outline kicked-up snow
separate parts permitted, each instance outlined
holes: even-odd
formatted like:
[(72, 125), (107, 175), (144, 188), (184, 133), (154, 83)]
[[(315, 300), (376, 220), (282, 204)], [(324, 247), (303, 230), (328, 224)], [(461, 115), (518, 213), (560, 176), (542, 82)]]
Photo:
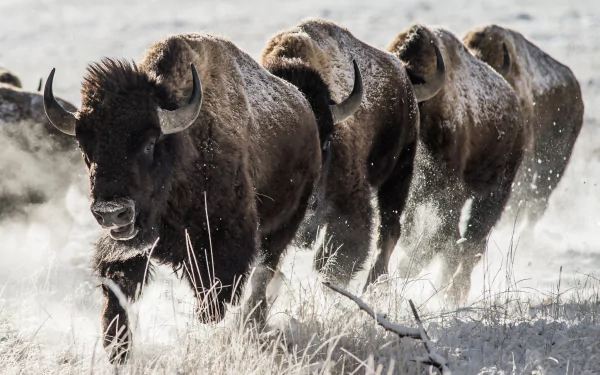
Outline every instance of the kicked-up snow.
[[(581, 84), (585, 106), (585, 122), (565, 175), (551, 198), (547, 213), (532, 231), (524, 232), (506, 220), (498, 224), (490, 237), (488, 250), (473, 273), (468, 305), (457, 308), (446, 304), (438, 280), (439, 264), (435, 261), (415, 279), (402, 280), (393, 273), (361, 298), (377, 312), (385, 313), (391, 322), (417, 328), (406, 299), (413, 299), (433, 343), (454, 374), (600, 374), (599, 324), (600, 256), (600, 106), (600, 3), (581, 0), (474, 2), (463, 0), (444, 1), (308, 1), (294, 3), (234, 1), (127, 2), (111, 0), (101, 2), (21, 0), (0, 2), (0, 65), (16, 73), (26, 89), (35, 90), (39, 79), (57, 67), (54, 93), (76, 104), (80, 103), (79, 87), (87, 64), (105, 56), (141, 60), (145, 48), (169, 34), (202, 31), (226, 36), (257, 60), (269, 37), (309, 16), (328, 18), (349, 29), (358, 38), (381, 49), (400, 32), (413, 23), (445, 27), (458, 36), (478, 25), (495, 23), (516, 29), (550, 55), (571, 68)], [(135, 339), (133, 358), (120, 373), (303, 374), (309, 373), (428, 374), (428, 367), (411, 360), (427, 355), (420, 342), (390, 335), (349, 301), (325, 289), (312, 269), (312, 252), (291, 247), (282, 266), (279, 293), (273, 296), (268, 326), (272, 331), (259, 334), (240, 328), (235, 309), (218, 325), (201, 325), (193, 318), (193, 297), (187, 285), (162, 267), (157, 278), (138, 303), (130, 306)], [(0, 373), (115, 373), (102, 348), (100, 327), (101, 295), (88, 269), (93, 244), (100, 230), (90, 213), (87, 191), (78, 185), (70, 188), (66, 195), (35, 208), (28, 216), (0, 221)], [(53, 160), (37, 160), (40, 178), (54, 171)], [(362, 272), (349, 289), (358, 294), (367, 274)], [(396, 248), (390, 269), (394, 271), (403, 254)], [(20, 183), (27, 184), (34, 176), (27, 174)]]

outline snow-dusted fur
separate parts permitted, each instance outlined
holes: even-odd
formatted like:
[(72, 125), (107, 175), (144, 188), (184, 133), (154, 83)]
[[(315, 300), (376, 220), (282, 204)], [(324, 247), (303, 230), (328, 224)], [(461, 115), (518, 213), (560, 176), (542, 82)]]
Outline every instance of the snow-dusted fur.
[(563, 176), (578, 135), (583, 124), (584, 105), (579, 83), (571, 70), (551, 57), (516, 31), (495, 25), (491, 25), (470, 30), (463, 39), (464, 43), (475, 56), (496, 69), (502, 66), (504, 43), (509, 54), (511, 63), (508, 73), (504, 77), (513, 88), (519, 98), (526, 131), (526, 152), (523, 163), (516, 178), (510, 203), (513, 216), (518, 212), (528, 215), (530, 224), (534, 224), (545, 212), (550, 196)]
[[(97, 275), (115, 283), (127, 298), (135, 300), (153, 262), (167, 264), (182, 272), (194, 290), (202, 308), (199, 316), (205, 321), (217, 321), (223, 318), (226, 303), (235, 301), (255, 259), (260, 256), (265, 265), (258, 271), (260, 283), (253, 285), (254, 303), (262, 302), (259, 311), (265, 310), (264, 284), (269, 281), (285, 248), (293, 237), (302, 219), (316, 179), (319, 175), (321, 160), (317, 124), (308, 102), (294, 86), (272, 75), (228, 40), (204, 34), (179, 34), (153, 44), (138, 67), (122, 61), (108, 60), (90, 66), (84, 81), (82, 107), (77, 114), (76, 134), (90, 172), (91, 194), (93, 200), (131, 199), (135, 205), (137, 237), (117, 242), (104, 233), (97, 244), (94, 265)], [(130, 344), (128, 316), (110, 283), (105, 283), (103, 290), (106, 302), (102, 317), (105, 347), (109, 347), (114, 337), (124, 346), (110, 348), (111, 359), (122, 360)], [(196, 66), (203, 86), (203, 100), (200, 114), (193, 124), (182, 132), (166, 135), (161, 133), (156, 108), (172, 110), (186, 103), (192, 90), (191, 62)], [(149, 259), (147, 251), (158, 237), (158, 242)], [(151, 154), (143, 154), (151, 142), (154, 146)]]
[[(61, 198), (75, 180), (82, 180), (85, 172), (80, 160), (80, 154), (73, 139), (57, 130), (47, 119), (43, 109), (42, 96), (38, 93), (21, 90), (19, 78), (6, 70), (0, 69), (0, 220), (26, 214), (35, 206), (46, 202), (54, 197)], [(75, 110), (74, 106), (60, 99), (58, 101), (68, 110)]]
[[(441, 253), (445, 261), (444, 281), (452, 281), (451, 296), (456, 302), (463, 302), (470, 287), (470, 273), (485, 248), (487, 235), (500, 216), (509, 196), (512, 182), (523, 155), (523, 133), (521, 120), (518, 114), (518, 99), (506, 81), (486, 64), (475, 58), (453, 34), (443, 29), (430, 29), (416, 24), (399, 35), (387, 48), (406, 64), (413, 80), (427, 80), (435, 73), (436, 59), (432, 42), (440, 48), (446, 65), (445, 85), (435, 97), (419, 105), (421, 125), (419, 146), (415, 166), (415, 174), (406, 219), (408, 238), (416, 245), (415, 238), (423, 234), (425, 239), (419, 244), (420, 253), (414, 255), (417, 265), (411, 270), (404, 270), (410, 274), (418, 273), (435, 253)], [(437, 221), (427, 221), (427, 228), (416, 228), (417, 210), (428, 205), (436, 209)], [(462, 207), (471, 198), (470, 216), (463, 234), (459, 233), (459, 221)]]
[(319, 73), (329, 88), (333, 101), (338, 103), (350, 94), (354, 80), (352, 60), (356, 60), (362, 73), (364, 94), (360, 109), (348, 121), (335, 126), (331, 147), (332, 156), (327, 173), (324, 203), (316, 210), (321, 212), (313, 223), (308, 223), (302, 239), (302, 244), (311, 244), (316, 238), (316, 227), (327, 225), (327, 250), (316, 253), (315, 262), (317, 269), (325, 271), (332, 280), (345, 285), (363, 265), (369, 253), (374, 211), (371, 200), (374, 190), (380, 210), (380, 237), (378, 245), (378, 257), (371, 276), (376, 277), (386, 272), (389, 259), (400, 235), (399, 219), (404, 207), (412, 174), (418, 129), (417, 105), (410, 83), (401, 62), (388, 52), (377, 49), (357, 39), (346, 29), (326, 20), (308, 19), (294, 27), (280, 32), (270, 39), (262, 53), (261, 61), (264, 66), (276, 66), (279, 59), (298, 65), (305, 64)]

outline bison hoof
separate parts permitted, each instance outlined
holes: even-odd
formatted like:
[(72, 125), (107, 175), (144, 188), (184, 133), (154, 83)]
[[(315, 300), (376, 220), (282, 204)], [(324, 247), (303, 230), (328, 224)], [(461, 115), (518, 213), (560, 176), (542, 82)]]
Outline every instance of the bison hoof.
[(224, 318), (225, 312), (225, 308), (222, 306), (215, 306), (215, 302), (209, 305), (211, 306), (198, 306), (196, 309), (195, 314), (200, 323), (205, 324), (215, 323), (219, 323)]

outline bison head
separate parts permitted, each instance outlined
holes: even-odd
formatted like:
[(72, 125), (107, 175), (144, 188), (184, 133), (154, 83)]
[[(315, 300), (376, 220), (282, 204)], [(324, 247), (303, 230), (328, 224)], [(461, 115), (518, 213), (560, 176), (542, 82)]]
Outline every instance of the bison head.
[(83, 97), (81, 109), (75, 113), (67, 111), (55, 100), (52, 89), (54, 68), (47, 79), (44, 91), (44, 105), (47, 116), (54, 126), (63, 132), (76, 137), (89, 173), (92, 203), (91, 210), (98, 223), (109, 232), (111, 239), (123, 241), (133, 240), (141, 232), (148, 233), (156, 231), (156, 211), (165, 207), (177, 161), (181, 158), (180, 151), (183, 138), (180, 133), (191, 125), (199, 115), (202, 99), (202, 88), (195, 66), (191, 65), (192, 94), (187, 105), (177, 108), (171, 94), (165, 88), (134, 65), (121, 61), (106, 59), (102, 63), (90, 66), (84, 80), (82, 93)]
[(22, 85), (20, 79), (15, 75), (11, 73), (11, 72), (0, 67), (0, 83), (4, 83), (18, 88), (22, 88)]
[(511, 70), (511, 60), (509, 50), (506, 43), (511, 44), (507, 34), (506, 30), (498, 26), (493, 25), (482, 28), (473, 30), (467, 33), (463, 39), (463, 42), (473, 55), (487, 64), (504, 77), (507, 78)]
[(426, 28), (419, 25), (414, 25), (406, 31), (399, 34), (392, 43), (388, 46), (388, 50), (395, 55), (404, 63), (407, 73), (412, 84), (418, 102), (424, 102), (434, 97), (443, 88), (446, 78), (446, 66), (443, 55), (438, 47), (440, 43), (436, 35)]

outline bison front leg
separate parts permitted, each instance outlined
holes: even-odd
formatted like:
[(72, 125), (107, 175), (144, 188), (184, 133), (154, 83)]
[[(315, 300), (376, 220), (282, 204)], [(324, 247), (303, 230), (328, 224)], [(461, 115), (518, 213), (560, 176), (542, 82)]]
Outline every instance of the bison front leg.
[(339, 285), (346, 286), (357, 272), (361, 270), (369, 254), (372, 228), (373, 212), (371, 201), (370, 189), (366, 181), (362, 180), (354, 191), (348, 191), (350, 187), (345, 186), (337, 187), (336, 191), (330, 195), (331, 204), (325, 217), (328, 226), (322, 249), (318, 249), (314, 258), (315, 269), (331, 281)]
[(445, 280), (451, 280), (446, 294), (454, 304), (459, 305), (466, 303), (471, 286), (471, 274), (473, 269), (479, 262), (487, 248), (487, 240), (490, 232), (495, 224), (499, 219), (510, 194), (510, 184), (506, 183), (485, 197), (476, 197), (473, 201), (469, 218), (465, 229), (464, 238), (467, 240), (456, 246), (456, 251), (444, 253), (444, 259), (447, 266), (445, 270)]
[(251, 277), (251, 294), (245, 306), (244, 317), (262, 324), (266, 321), (267, 311), (267, 289), (276, 274), (280, 261), (287, 247), (292, 241), (296, 233), (302, 222), (306, 212), (308, 201), (312, 191), (312, 185), (311, 181), (307, 181), (301, 194), (295, 211), (291, 217), (280, 225), (277, 229), (266, 235), (264, 235), (261, 243), (263, 256), (261, 264), (258, 264)]
[(397, 164), (389, 177), (379, 190), (377, 196), (380, 215), (380, 229), (377, 252), (375, 261), (370, 271), (368, 280), (364, 287), (366, 289), (369, 284), (376, 281), (382, 275), (388, 273), (388, 267), (389, 261), (399, 239), (401, 234), (401, 228), (400, 219), (406, 203), (413, 173), (416, 144), (413, 143), (402, 152), (400, 156)]
[(102, 263), (98, 265), (98, 273), (103, 278), (102, 289), (105, 299), (105, 304), (102, 315), (103, 346), (108, 353), (111, 363), (124, 363), (127, 359), (132, 340), (132, 336), (126, 309), (126, 303), (139, 297), (148, 261), (145, 256), (139, 256), (120, 262)]
[(254, 205), (253, 196), (240, 194), (235, 200), (218, 202), (215, 198), (213, 205), (208, 195), (208, 221), (204, 220), (202, 228), (188, 230), (192, 246), (188, 248), (188, 259), (184, 262), (186, 278), (195, 292), (197, 300), (196, 313), (202, 323), (218, 322), (223, 319), (226, 311), (227, 304), (236, 303), (248, 274), (252, 263), (258, 254), (259, 249), (258, 228), (258, 219)]

